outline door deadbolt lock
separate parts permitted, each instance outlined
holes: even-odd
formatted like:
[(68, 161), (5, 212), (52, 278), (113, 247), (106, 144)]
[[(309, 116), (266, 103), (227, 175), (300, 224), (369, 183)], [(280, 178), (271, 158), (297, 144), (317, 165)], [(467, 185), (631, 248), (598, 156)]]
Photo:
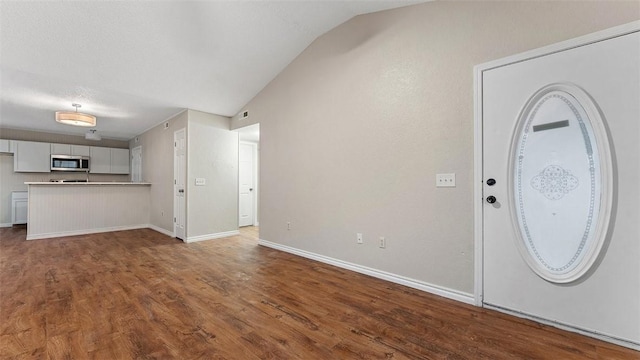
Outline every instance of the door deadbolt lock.
[(496, 184), (496, 180), (492, 178), (489, 178), (486, 182), (486, 183), (488, 186), (492, 186)]

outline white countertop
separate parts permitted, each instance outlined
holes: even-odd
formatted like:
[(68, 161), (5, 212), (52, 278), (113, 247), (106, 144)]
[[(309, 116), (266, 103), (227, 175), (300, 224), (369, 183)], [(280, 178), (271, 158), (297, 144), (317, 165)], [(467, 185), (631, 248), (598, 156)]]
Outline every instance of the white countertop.
[(56, 186), (60, 185), (69, 186), (67, 185), (78, 186), (102, 185), (123, 185), (146, 186), (150, 186), (152, 183), (138, 182), (80, 182), (25, 182), (25, 184), (30, 185), (56, 185)]

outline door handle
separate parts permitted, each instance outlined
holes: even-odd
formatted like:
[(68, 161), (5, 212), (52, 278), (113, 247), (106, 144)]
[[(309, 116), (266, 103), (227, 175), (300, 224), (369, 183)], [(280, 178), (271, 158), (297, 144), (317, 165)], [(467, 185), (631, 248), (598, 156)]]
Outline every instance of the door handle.
[(497, 201), (496, 197), (491, 195), (486, 198), (486, 201), (491, 204), (495, 203)]

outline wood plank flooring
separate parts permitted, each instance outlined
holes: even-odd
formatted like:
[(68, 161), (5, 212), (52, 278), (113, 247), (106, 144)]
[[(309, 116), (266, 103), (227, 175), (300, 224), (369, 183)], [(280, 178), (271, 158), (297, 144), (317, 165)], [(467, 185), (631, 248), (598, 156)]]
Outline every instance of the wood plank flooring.
[(471, 306), (257, 245), (257, 228), (244, 228), (240, 236), (187, 244), (147, 229), (43, 240), (25, 241), (25, 228), (0, 228), (0, 358), (5, 359), (640, 359), (640, 353), (604, 342), (492, 311)]

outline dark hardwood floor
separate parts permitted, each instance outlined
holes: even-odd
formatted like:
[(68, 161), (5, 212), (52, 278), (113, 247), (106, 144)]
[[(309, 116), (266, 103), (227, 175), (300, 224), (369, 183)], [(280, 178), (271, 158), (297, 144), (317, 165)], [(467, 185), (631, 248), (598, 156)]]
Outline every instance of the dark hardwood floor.
[(640, 359), (640, 353), (604, 342), (492, 311), (471, 306), (257, 245), (257, 228), (244, 228), (240, 236), (187, 244), (147, 229), (43, 240), (25, 241), (25, 228), (0, 228), (0, 359), (365, 359)]

